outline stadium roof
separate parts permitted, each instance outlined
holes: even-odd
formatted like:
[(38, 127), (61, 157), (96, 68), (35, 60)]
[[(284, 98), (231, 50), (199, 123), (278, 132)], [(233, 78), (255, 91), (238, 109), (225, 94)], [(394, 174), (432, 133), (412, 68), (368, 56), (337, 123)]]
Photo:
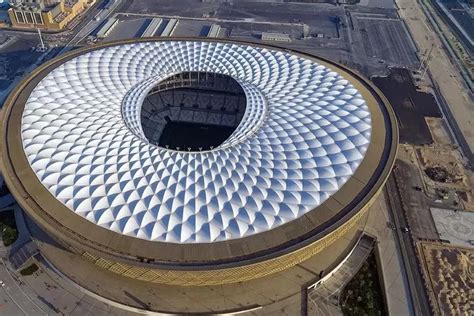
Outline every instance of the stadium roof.
[[(371, 140), (371, 115), (365, 100), (348, 79), (317, 61), (287, 52), (243, 44), (183, 40), (140, 42), (101, 48), (76, 57), (55, 68), (33, 88), (24, 109), (21, 130), (24, 150), (33, 171), (49, 192), (72, 211), (96, 224), (119, 233), (148, 240), (176, 243), (205, 243), (234, 239), (267, 231), (300, 217), (317, 207), (337, 191), (353, 174), (363, 159)], [(172, 75), (183, 71), (196, 71), (228, 74), (240, 83), (247, 96), (246, 112), (239, 126), (227, 141), (213, 150), (200, 152), (184, 152), (166, 149), (150, 144), (144, 134), (140, 121), (141, 104), (149, 91), (159, 82)]]

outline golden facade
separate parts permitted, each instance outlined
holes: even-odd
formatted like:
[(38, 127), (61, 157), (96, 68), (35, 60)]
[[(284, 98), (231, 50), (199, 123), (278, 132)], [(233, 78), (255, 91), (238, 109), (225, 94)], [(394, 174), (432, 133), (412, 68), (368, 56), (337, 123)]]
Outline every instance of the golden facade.
[(21, 5), (14, 6), (7, 11), (11, 22), (11, 26), (15, 28), (38, 28), (48, 30), (61, 30), (65, 28), (69, 22), (70, 22), (88, 7), (91, 2), (86, 0), (62, 0), (56, 4), (52, 4), (44, 8), (39, 7), (19, 6)]

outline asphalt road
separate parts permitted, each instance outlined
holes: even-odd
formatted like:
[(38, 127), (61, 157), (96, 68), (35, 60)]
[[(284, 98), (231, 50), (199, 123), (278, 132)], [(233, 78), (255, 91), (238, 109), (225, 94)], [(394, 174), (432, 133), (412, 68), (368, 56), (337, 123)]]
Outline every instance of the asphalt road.
[(104, 8), (100, 5), (93, 8), (91, 8), (90, 12), (86, 12), (86, 16), (82, 17), (82, 21), (77, 27), (76, 25), (77, 32), (65, 46), (62, 50), (58, 52), (58, 56), (70, 50), (79, 43), (92, 32), (101, 24), (107, 19), (110, 14), (114, 12), (121, 4), (121, 0), (110, 0), (110, 5)]
[[(416, 166), (409, 164), (404, 161), (399, 161), (397, 164), (398, 167), (396, 176), (400, 183), (403, 183), (403, 187), (400, 188), (401, 197), (408, 209), (405, 214), (412, 238), (416, 239), (426, 239), (435, 240), (440, 239), (430, 211), (430, 206), (433, 202), (425, 194), (424, 190), (418, 191), (413, 188), (417, 187), (424, 188), (423, 180), (420, 175), (420, 172)], [(436, 205), (439, 207), (442, 205)]]
[[(20, 286), (5, 262), (1, 258), (0, 267), (0, 280), (4, 281), (4, 286), (0, 288), (0, 315), (48, 315), (45, 311), (32, 300), (24, 291)], [(2, 253), (5, 252), (3, 245), (2, 247)]]
[(405, 232), (404, 230), (407, 226), (406, 220), (398, 191), (394, 173), (396, 169), (388, 179), (384, 189), (384, 193), (387, 199), (389, 213), (395, 226), (395, 232), (397, 244), (402, 258), (405, 276), (409, 285), (411, 300), (411, 305), (415, 315), (423, 316), (432, 314), (420, 269), (417, 261), (417, 257), (412, 240), (410, 232)]
[[(10, 285), (7, 285), (8, 279), (7, 271), (2, 259), (0, 267), (0, 279), (5, 283), (5, 287), (0, 287), (0, 315), (23, 315), (25, 314), (21, 308), (16, 301), (12, 300), (9, 294), (10, 292)], [(0, 256), (5, 257), (7, 252), (6, 248), (0, 246)], [(7, 282), (4, 281), (7, 280)]]
[[(98, 3), (91, 8), (81, 17), (81, 21), (75, 28), (75, 33), (69, 41), (63, 48), (56, 51), (49, 50), (42, 55), (51, 54), (44, 59), (39, 57), (33, 64), (25, 69), (23, 73), (27, 74), (36, 68), (39, 64), (68, 51), (78, 44), (93, 31), (111, 14), (122, 4), (122, 0), (110, 0), (110, 4), (107, 8), (103, 8), (102, 3)], [(5, 90), (0, 92), (0, 107), (10, 92), (13, 87), (16, 86), (23, 76), (17, 76)], [(16, 30), (14, 31), (7, 31), (13, 34), (18, 33), (20, 34), (26, 31), (20, 31)], [(27, 35), (32, 33), (30, 32), (26, 32)]]

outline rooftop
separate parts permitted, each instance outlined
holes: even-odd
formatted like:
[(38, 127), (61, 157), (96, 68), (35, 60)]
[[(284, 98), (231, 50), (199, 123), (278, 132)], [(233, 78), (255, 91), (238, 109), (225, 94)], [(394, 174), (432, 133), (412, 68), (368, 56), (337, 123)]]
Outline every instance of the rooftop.
[[(194, 41), (168, 41), (130, 44), (101, 49), (80, 56), (57, 67), (34, 88), (24, 109), (22, 128), (23, 145), (32, 169), (43, 185), (70, 210), (96, 224), (119, 233), (144, 239), (177, 243), (204, 243), (245, 237), (272, 229), (297, 218), (314, 209), (336, 192), (353, 174), (364, 157), (371, 138), (371, 116), (364, 98), (350, 82), (335, 71), (314, 61), (290, 53), (240, 44)], [(169, 76), (184, 71), (210, 72), (230, 76), (240, 84), (246, 96), (246, 108), (241, 121), (227, 140), (210, 150), (190, 153), (154, 145), (145, 135), (140, 115), (144, 98), (152, 88)], [(193, 122), (200, 121), (192, 110), (182, 114)]]

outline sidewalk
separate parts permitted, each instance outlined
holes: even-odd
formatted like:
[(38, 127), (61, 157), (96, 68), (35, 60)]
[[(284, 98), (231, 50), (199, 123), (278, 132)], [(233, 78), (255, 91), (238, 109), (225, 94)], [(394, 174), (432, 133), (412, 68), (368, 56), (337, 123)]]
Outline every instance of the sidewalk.
[(408, 284), (406, 284), (402, 274), (403, 264), (397, 249), (393, 230), (387, 224), (390, 220), (384, 195), (380, 194), (379, 198), (375, 201), (370, 211), (365, 230), (368, 233), (377, 237), (377, 246), (380, 262), (379, 260), (383, 276), (383, 286), (385, 293), (389, 315), (412, 315), (410, 308), (408, 304), (409, 300)]
[(340, 305), (340, 296), (343, 290), (346, 286), (353, 278), (357, 273), (372, 251), (375, 243), (375, 238), (366, 234), (362, 234), (361, 238), (344, 260), (333, 270), (315, 284), (308, 288), (308, 304), (312, 308), (308, 308), (308, 315), (322, 315), (326, 316), (333, 315), (342, 315), (342, 311)]

